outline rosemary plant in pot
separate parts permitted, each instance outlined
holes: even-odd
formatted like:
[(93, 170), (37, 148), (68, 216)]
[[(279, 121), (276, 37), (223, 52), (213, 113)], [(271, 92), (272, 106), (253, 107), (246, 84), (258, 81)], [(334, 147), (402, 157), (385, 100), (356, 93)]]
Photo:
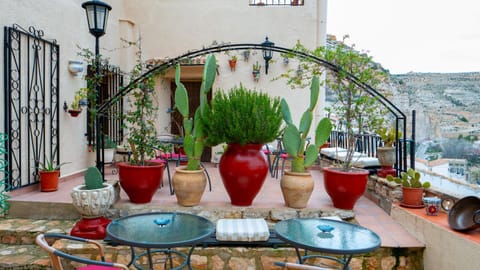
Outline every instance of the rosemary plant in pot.
[[(160, 185), (162, 180), (165, 163), (150, 162), (150, 159), (154, 157), (154, 146), (158, 144), (155, 123), (157, 108), (154, 103), (153, 99), (155, 82), (152, 73), (150, 75), (140, 80), (136, 81), (132, 92), (133, 98), (133, 102), (131, 110), (125, 114), (125, 119), (128, 124), (124, 126), (128, 129), (128, 134), (127, 141), (130, 147), (131, 152), (130, 161), (118, 163), (120, 184), (127, 194), (131, 202), (136, 203), (149, 203)], [(144, 65), (141, 61), (138, 61), (131, 78), (137, 78), (142, 72)]]
[(286, 206), (294, 208), (305, 208), (312, 193), (314, 188), (314, 182), (311, 174), (306, 170), (317, 160), (320, 147), (328, 140), (332, 128), (330, 120), (327, 117), (320, 120), (315, 129), (315, 136), (314, 143), (307, 144), (307, 138), (309, 134), (313, 119), (313, 112), (317, 103), (319, 95), (319, 78), (313, 77), (310, 89), (310, 102), (309, 106), (302, 116), (298, 128), (293, 123), (289, 107), (285, 99), (281, 99), (281, 107), (284, 120), (287, 125), (284, 130), (282, 140), (285, 149), (291, 159), (291, 171), (286, 171), (281, 180), (281, 186), (282, 192)]
[(260, 190), (268, 172), (268, 166), (265, 155), (261, 150), (263, 144), (273, 141), (279, 136), (282, 118), (279, 98), (273, 98), (264, 93), (254, 90), (250, 90), (241, 85), (237, 87), (233, 87), (228, 93), (221, 91), (216, 92), (209, 107), (202, 116), (208, 145), (217, 145), (225, 142), (228, 146), (219, 163), (219, 170), (222, 180), (233, 205), (242, 206), (250, 206)]
[(199, 204), (206, 186), (206, 176), (204, 170), (200, 165), (200, 161), (205, 145), (205, 136), (203, 130), (203, 123), (201, 119), (201, 115), (204, 110), (206, 105), (208, 92), (210, 92), (214, 82), (216, 73), (216, 60), (214, 55), (209, 55), (206, 60), (204, 67), (202, 82), (200, 90), (200, 105), (196, 110), (193, 118), (190, 117), (188, 97), (187, 90), (180, 80), (180, 66), (176, 66), (175, 82), (177, 87), (175, 93), (175, 106), (183, 117), (183, 123), (184, 135), (183, 148), (187, 158), (187, 166), (176, 167), (176, 171), (172, 180), (175, 193), (178, 203), (183, 206), (194, 206)]

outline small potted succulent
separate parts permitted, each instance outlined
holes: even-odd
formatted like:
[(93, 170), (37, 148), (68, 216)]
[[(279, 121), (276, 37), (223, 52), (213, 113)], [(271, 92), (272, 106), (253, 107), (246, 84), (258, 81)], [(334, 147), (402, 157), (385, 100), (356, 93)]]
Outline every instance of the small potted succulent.
[(396, 177), (391, 175), (387, 175), (386, 179), (401, 185), (402, 187), (402, 193), (403, 197), (400, 205), (405, 207), (414, 208), (423, 208), (423, 193), (425, 188), (429, 188), (431, 186), (430, 182), (426, 181), (422, 183), (420, 180), (421, 176), (420, 173), (411, 168), (410, 168), (405, 172), (401, 172), (400, 177)]
[(284, 98), (281, 103), (283, 118), (287, 125), (283, 132), (282, 142), (287, 153), (291, 159), (291, 171), (284, 174), (281, 180), (281, 187), (284, 200), (286, 205), (293, 208), (304, 208), (307, 204), (314, 187), (314, 181), (307, 169), (317, 160), (320, 147), (327, 141), (330, 135), (332, 128), (331, 122), (327, 117), (320, 120), (315, 129), (315, 135), (314, 142), (307, 145), (307, 140), (313, 120), (313, 112), (317, 103), (319, 94), (319, 78), (316, 76), (312, 78), (312, 83), (310, 89), (310, 102), (309, 106), (302, 116), (298, 127), (293, 123), (289, 107)]
[(255, 82), (258, 82), (260, 77), (260, 72), (261, 66), (258, 62), (257, 60), (255, 64), (253, 64), (253, 68), (252, 72), (253, 78)]
[(110, 222), (110, 220), (104, 217), (107, 211), (113, 203), (115, 199), (115, 192), (112, 185), (103, 181), (102, 175), (97, 167), (89, 167), (85, 173), (84, 178), (84, 184), (75, 186), (71, 192), (72, 202), (74, 206), (81, 215), (81, 220), (75, 224), (71, 231), (71, 235), (92, 239), (104, 239), (106, 235), (105, 228)]
[(62, 166), (68, 163), (68, 162), (61, 163), (56, 165), (53, 158), (49, 159), (51, 160), (45, 159), (45, 163), (39, 163), (38, 169), (40, 185), (40, 190), (43, 192), (49, 192), (58, 190), (58, 185), (61, 165)]

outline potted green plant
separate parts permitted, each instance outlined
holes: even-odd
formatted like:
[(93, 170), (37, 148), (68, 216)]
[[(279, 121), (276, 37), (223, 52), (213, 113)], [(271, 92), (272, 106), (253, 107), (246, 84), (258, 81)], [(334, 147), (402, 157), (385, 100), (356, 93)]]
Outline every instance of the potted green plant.
[[(364, 52), (357, 51), (352, 47), (345, 45), (345, 37), (343, 42), (337, 42), (334, 46), (320, 47), (312, 51), (298, 43), (294, 49), (309, 54), (316, 56), (338, 66), (337, 70), (326, 74), (325, 87), (336, 95), (337, 101), (326, 109), (330, 116), (334, 116), (341, 120), (336, 125), (337, 129), (345, 133), (345, 145), (346, 151), (341, 163), (328, 167), (323, 167), (323, 173), (326, 191), (332, 200), (335, 207), (343, 209), (353, 209), (355, 203), (365, 191), (369, 172), (366, 170), (354, 167), (354, 161), (360, 157), (355, 154), (357, 143), (357, 135), (365, 132), (364, 128), (368, 126), (369, 131), (376, 130), (376, 126), (380, 125), (385, 114), (382, 107), (378, 105), (376, 98), (367, 94), (362, 87), (364, 84), (376, 88), (387, 78), (386, 73)], [(300, 59), (303, 72), (299, 75), (294, 69), (282, 75), (292, 87), (306, 86), (306, 80), (313, 76), (322, 74), (325, 69), (319, 68), (318, 64), (313, 63), (307, 59)], [(351, 81), (351, 74), (356, 78), (358, 82)]]
[(68, 113), (73, 117), (77, 117), (82, 111), (82, 109), (80, 105), (81, 96), (80, 95), (76, 95), (75, 94), (74, 99), (70, 104), (70, 108), (69, 106)]
[(115, 198), (115, 192), (112, 185), (103, 181), (103, 177), (97, 167), (89, 167), (86, 171), (84, 177), (84, 184), (76, 186), (71, 190), (72, 203), (77, 210), (81, 214), (81, 218), (72, 228), (70, 234), (76, 236), (91, 239), (104, 239), (106, 235), (106, 226), (112, 221), (104, 216), (113, 203)]
[(155, 122), (156, 116), (158, 109), (155, 105), (153, 97), (155, 81), (154, 76), (156, 74), (151, 74), (141, 80), (136, 81), (146, 68), (145, 64), (141, 60), (141, 54), (138, 52), (138, 59), (131, 76), (132, 82), (135, 81), (134, 89), (131, 93), (132, 99), (131, 110), (126, 113), (124, 117), (126, 123), (124, 126), (128, 131), (127, 140), (131, 153), (129, 162), (122, 162), (118, 163), (120, 184), (127, 194), (131, 202), (136, 203), (146, 203), (150, 202), (153, 196), (161, 184), (165, 164), (151, 161), (155, 156), (155, 147), (158, 143)]
[(60, 171), (61, 166), (69, 163), (65, 162), (59, 164), (55, 164), (53, 156), (50, 160), (46, 159), (42, 164), (42, 162), (38, 163), (38, 169), (40, 185), (40, 190), (43, 192), (50, 192), (58, 190), (58, 187)]
[(189, 105), (189, 99), (187, 91), (180, 79), (180, 65), (176, 66), (175, 82), (177, 87), (175, 91), (175, 106), (183, 117), (183, 128), (184, 132), (183, 145), (184, 152), (187, 157), (187, 166), (176, 167), (176, 171), (172, 178), (174, 190), (178, 203), (183, 206), (191, 206), (198, 205), (204, 192), (206, 185), (206, 178), (204, 170), (200, 165), (201, 156), (203, 152), (205, 144), (205, 135), (203, 129), (203, 123), (201, 117), (202, 113), (207, 105), (207, 94), (210, 92), (214, 82), (216, 73), (216, 59), (214, 55), (209, 55), (206, 59), (200, 92), (200, 105), (195, 112), (193, 118), (190, 116)]
[(117, 145), (108, 135), (103, 135), (104, 145), (104, 162), (109, 163), (111, 163), (112, 162), (114, 158), (115, 152)]
[(231, 70), (231, 71), (235, 71), (237, 60), (237, 56), (234, 55), (230, 57), (228, 61), (229, 62), (229, 66)]
[(282, 119), (279, 97), (272, 98), (268, 94), (246, 88), (241, 85), (231, 89), (227, 92), (221, 91), (216, 92), (211, 102), (211, 106), (206, 107), (202, 117), (207, 144), (213, 146), (224, 142), (228, 145), (220, 160), (219, 169), (222, 180), (233, 205), (242, 206), (249, 206), (261, 188), (268, 172), (268, 166), (264, 154), (261, 150), (263, 144), (274, 141), (279, 136)]
[(293, 208), (305, 208), (313, 191), (314, 185), (313, 179), (307, 169), (317, 160), (320, 147), (328, 140), (332, 129), (331, 122), (327, 117), (320, 120), (315, 129), (315, 135), (314, 142), (307, 145), (307, 140), (313, 120), (313, 112), (317, 104), (319, 93), (319, 78), (314, 75), (310, 89), (310, 103), (308, 108), (303, 114), (298, 127), (293, 123), (289, 107), (285, 99), (281, 99), (281, 105), (283, 118), (287, 125), (283, 132), (282, 142), (286, 151), (291, 159), (291, 171), (284, 174), (281, 180), (281, 187), (284, 200), (286, 205)]
[(257, 60), (255, 64), (253, 64), (253, 68), (252, 73), (254, 81), (257, 82), (259, 80), (260, 76), (260, 72), (261, 66), (258, 62)]
[(385, 178), (389, 181), (391, 181), (401, 185), (402, 187), (402, 201), (400, 204), (401, 206), (413, 208), (419, 208), (423, 207), (423, 193), (425, 188), (429, 188), (431, 185), (429, 181), (422, 182), (420, 181), (421, 177), (420, 173), (411, 168), (410, 168), (405, 172), (401, 172), (399, 177), (389, 175)]
[(396, 175), (396, 171), (393, 167), (396, 161), (396, 153), (394, 145), (398, 138), (400, 138), (402, 134), (399, 130), (397, 133), (394, 124), (389, 126), (383, 126), (378, 129), (377, 133), (382, 140), (383, 146), (377, 148), (377, 157), (379, 162), (382, 167), (376, 174), (381, 177), (385, 177), (388, 175)]

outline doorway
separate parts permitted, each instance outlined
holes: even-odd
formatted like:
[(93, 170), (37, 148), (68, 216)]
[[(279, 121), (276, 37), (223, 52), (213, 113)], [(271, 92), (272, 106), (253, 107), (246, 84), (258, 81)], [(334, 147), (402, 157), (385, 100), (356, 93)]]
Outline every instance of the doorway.
[[(190, 117), (194, 117), (193, 116), (196, 110), (200, 104), (200, 95), (201, 81), (182, 81), (187, 91), (189, 99), (189, 107)], [(183, 116), (176, 110), (171, 113), (171, 128), (170, 133), (179, 136), (183, 136)], [(211, 147), (205, 147), (201, 159), (202, 162), (211, 162)], [(173, 80), (171, 83), (171, 108), (175, 107), (174, 106), (174, 100), (176, 85)], [(207, 95), (207, 99), (209, 102), (212, 98), (212, 90)]]

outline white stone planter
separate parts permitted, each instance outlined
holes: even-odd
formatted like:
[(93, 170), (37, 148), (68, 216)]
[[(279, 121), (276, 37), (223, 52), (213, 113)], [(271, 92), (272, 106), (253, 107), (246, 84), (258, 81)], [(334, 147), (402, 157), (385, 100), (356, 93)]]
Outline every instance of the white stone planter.
[(107, 211), (114, 202), (115, 194), (114, 189), (112, 185), (107, 183), (103, 183), (104, 187), (99, 189), (89, 190), (85, 189), (85, 185), (81, 185), (74, 187), (71, 193), (73, 204), (83, 217), (87, 217), (91, 218), (95, 217), (104, 216)]

